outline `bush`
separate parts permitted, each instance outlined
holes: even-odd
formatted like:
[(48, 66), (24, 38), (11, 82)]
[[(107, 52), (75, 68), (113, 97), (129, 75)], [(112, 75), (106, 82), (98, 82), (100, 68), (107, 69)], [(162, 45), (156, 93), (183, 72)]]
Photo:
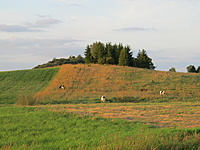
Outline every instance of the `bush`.
[(196, 71), (196, 67), (195, 69), (194, 65), (191, 65), (187, 67), (187, 71), (193, 73), (197, 72)]
[(35, 96), (31, 94), (21, 94), (18, 96), (17, 103), (19, 105), (24, 105), (22, 106), (32, 105), (30, 106), (34, 105), (37, 105), (38, 103), (38, 102)]

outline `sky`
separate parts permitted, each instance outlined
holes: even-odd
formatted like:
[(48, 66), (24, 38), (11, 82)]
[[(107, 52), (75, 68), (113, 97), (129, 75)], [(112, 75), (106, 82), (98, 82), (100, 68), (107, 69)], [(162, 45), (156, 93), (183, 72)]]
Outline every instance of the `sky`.
[(187, 72), (186, 67), (193, 64), (196, 68), (200, 65), (200, 0), (1, 0), (0, 5), (0, 71), (31, 69), (36, 66), (47, 62), (55, 58), (67, 58), (72, 55), (76, 56), (80, 55), (84, 56), (86, 45), (99, 41), (105, 43), (120, 43), (130, 46), (135, 58), (139, 50), (145, 49), (149, 57), (153, 60), (156, 70), (167, 71), (173, 67), (179, 72)]

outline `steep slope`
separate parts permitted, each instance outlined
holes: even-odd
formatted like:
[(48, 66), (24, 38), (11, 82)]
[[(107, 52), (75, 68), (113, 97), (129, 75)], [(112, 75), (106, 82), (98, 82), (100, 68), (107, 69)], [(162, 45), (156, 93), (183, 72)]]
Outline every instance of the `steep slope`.
[[(50, 85), (43, 91), (37, 93), (37, 99), (45, 103), (52, 102), (52, 101), (57, 102), (88, 102), (88, 101), (92, 102), (99, 101), (100, 97), (104, 94), (110, 101), (125, 100), (138, 102), (143, 101), (196, 101), (200, 100), (200, 74), (182, 73), (168, 72), (158, 71), (143, 69), (128, 67), (124, 67), (111, 65), (87, 65), (81, 64), (75, 65), (71, 65), (63, 65), (59, 71), (58, 75), (54, 78)], [(165, 90), (166, 95), (160, 96), (159, 93), (160, 90)], [(65, 84), (65, 89), (58, 89), (61, 84)], [(140, 89), (147, 89), (143, 91)]]
[(5, 72), (0, 72), (0, 104), (13, 104), (21, 97), (33, 95), (39, 91), (44, 90), (46, 86), (47, 87), (49, 83), (52, 79), (57, 73), (59, 69), (60, 68), (50, 68), (46, 69), (28, 70), (13, 71)]

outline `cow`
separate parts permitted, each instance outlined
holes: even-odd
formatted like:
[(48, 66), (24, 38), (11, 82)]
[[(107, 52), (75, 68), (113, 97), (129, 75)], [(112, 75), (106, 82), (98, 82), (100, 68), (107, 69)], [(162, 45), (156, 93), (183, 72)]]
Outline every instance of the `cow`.
[(64, 85), (60, 85), (59, 89), (60, 88), (61, 89), (65, 89), (65, 86)]
[(106, 101), (106, 97), (105, 96), (101, 96), (101, 102), (105, 102)]
[(141, 92), (147, 92), (149, 90), (147, 89), (141, 89)]
[(160, 91), (160, 95), (165, 95), (165, 91)]

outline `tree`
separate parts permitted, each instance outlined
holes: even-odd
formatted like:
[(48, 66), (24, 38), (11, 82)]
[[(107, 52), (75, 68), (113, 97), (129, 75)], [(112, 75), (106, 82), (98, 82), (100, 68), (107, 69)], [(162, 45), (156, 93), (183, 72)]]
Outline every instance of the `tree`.
[(107, 59), (105, 58), (106, 54), (105, 48), (103, 43), (99, 42), (97, 42), (93, 43), (90, 47), (92, 56), (93, 56), (94, 60), (93, 62), (96, 63), (100, 60), (97, 60), (99, 59), (103, 60), (101, 59)]
[(86, 47), (84, 55), (85, 55), (85, 63), (93, 63), (93, 58), (91, 52), (90, 46), (88, 44), (87, 47)]
[(152, 59), (149, 57), (148, 56), (145, 50), (144, 49), (141, 51), (139, 51), (136, 59), (136, 67), (141, 68), (151, 69), (155, 69), (155, 67), (153, 63), (152, 64)]
[(200, 73), (200, 67), (199, 65), (196, 72), (199, 73)]
[(187, 71), (191, 73), (195, 73), (196, 71), (196, 67), (195, 69), (194, 65), (190, 65), (187, 67)]
[(107, 52), (106, 63), (109, 64), (115, 64), (115, 60), (114, 59), (115, 55), (115, 51), (111, 43), (106, 43), (105, 49)]
[(168, 70), (171, 72), (176, 72), (176, 70), (173, 66), (171, 69)]
[(128, 54), (129, 56), (127, 49), (126, 50), (125, 48), (121, 50), (119, 58), (119, 65), (122, 66), (129, 66), (130, 64), (129, 58)]

